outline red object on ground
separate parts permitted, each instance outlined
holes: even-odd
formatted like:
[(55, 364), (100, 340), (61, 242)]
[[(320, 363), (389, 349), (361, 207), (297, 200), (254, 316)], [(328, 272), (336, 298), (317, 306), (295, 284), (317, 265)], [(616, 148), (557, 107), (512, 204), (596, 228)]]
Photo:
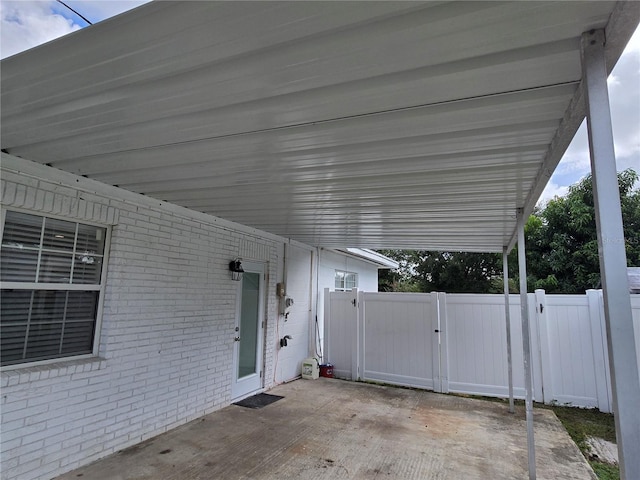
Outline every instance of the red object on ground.
[(333, 365), (331, 364), (322, 364), (319, 366), (320, 370), (320, 376), (323, 377), (329, 378), (333, 378)]

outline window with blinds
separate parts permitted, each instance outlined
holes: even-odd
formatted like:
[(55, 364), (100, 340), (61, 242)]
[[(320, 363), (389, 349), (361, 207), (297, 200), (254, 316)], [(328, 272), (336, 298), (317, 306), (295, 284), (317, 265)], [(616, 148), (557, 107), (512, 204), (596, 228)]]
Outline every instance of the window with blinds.
[(99, 302), (103, 287), (101, 282), (107, 230), (103, 228), (79, 223), (12, 211), (6, 211), (0, 253), (0, 358), (3, 366), (93, 353)]
[(358, 287), (358, 277), (357, 273), (335, 270), (335, 291), (349, 291), (354, 288)]

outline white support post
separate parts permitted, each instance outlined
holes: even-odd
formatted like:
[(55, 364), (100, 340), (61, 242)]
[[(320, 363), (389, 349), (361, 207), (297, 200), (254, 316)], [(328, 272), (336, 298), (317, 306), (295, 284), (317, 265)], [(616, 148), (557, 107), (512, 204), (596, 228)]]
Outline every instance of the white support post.
[(507, 247), (504, 247), (503, 252), (503, 278), (505, 302), (506, 341), (507, 345), (508, 382), (509, 400), (509, 412), (514, 414), (513, 376), (511, 338), (511, 330), (510, 307), (509, 292), (508, 261), (508, 254)]
[(630, 301), (624, 238), (607, 85), (607, 73), (604, 54), (605, 34), (604, 30), (594, 30), (582, 34), (582, 67), (586, 96), (587, 118), (600, 264), (605, 310), (605, 318), (611, 374), (613, 401), (621, 479), (640, 479), (640, 380), (635, 346), (632, 314)]
[(530, 330), (528, 298), (524, 230), (525, 219), (523, 214), (523, 210), (519, 208), (517, 211), (517, 224), (519, 276), (521, 312), (522, 333), (524, 365), (525, 389), (525, 398), (527, 433), (528, 458), (529, 480), (536, 480), (536, 474), (534, 432), (533, 417), (533, 393)]
[(430, 306), (431, 330), (434, 332), (430, 348), (431, 352), (431, 357), (433, 368), (433, 372), (432, 376), (433, 380), (433, 388), (434, 392), (442, 393), (442, 383), (441, 344), (441, 321), (439, 299), (439, 292), (432, 292), (429, 294), (430, 298)]
[(364, 334), (364, 319), (361, 315), (361, 293), (357, 288), (353, 288), (352, 291), (353, 298), (352, 302), (355, 309), (355, 329), (353, 333), (355, 337), (356, 348), (352, 352), (352, 368), (351, 379), (355, 381), (359, 381), (361, 376), (360, 371), (360, 353), (362, 350), (362, 346)]
[(356, 298), (357, 302), (358, 318), (357, 338), (358, 344), (358, 352), (356, 370), (356, 380), (360, 381), (364, 377), (365, 363), (365, 358), (364, 354), (365, 348), (364, 344), (366, 336), (366, 307), (365, 292), (359, 290)]
[(588, 304), (590, 325), (592, 344), (594, 363), (594, 370), (596, 377), (596, 387), (598, 403), (598, 407), (601, 412), (611, 413), (613, 411), (611, 407), (609, 371), (607, 357), (607, 352), (605, 324), (602, 313), (600, 291), (591, 289), (586, 291)]
[(442, 292), (437, 292), (437, 299), (438, 325), (439, 334), (435, 337), (439, 338), (439, 355), (438, 359), (440, 382), (440, 393), (449, 393), (449, 388), (448, 377), (449, 373), (448, 360), (448, 322), (446, 298), (446, 293)]

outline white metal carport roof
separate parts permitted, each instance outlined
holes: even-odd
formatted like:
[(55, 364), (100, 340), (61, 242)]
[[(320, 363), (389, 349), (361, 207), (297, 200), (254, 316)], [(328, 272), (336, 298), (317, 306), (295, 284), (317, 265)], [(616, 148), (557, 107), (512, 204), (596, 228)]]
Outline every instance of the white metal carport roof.
[(436, 250), (500, 251), (514, 239), (516, 207), (530, 212), (584, 116), (579, 37), (586, 30), (606, 27), (608, 70), (612, 68), (638, 23), (638, 2), (526, 2), (156, 2), (2, 61), (2, 148), (5, 152), (309, 244), (326, 247), (421, 248)]
[[(516, 240), (524, 244), (523, 224), (585, 115), (585, 95), (589, 95), (590, 141), (597, 146), (592, 162), (600, 171), (594, 176), (597, 219), (619, 216), (616, 191), (605, 73), (610, 72), (640, 20), (640, 2), (469, 2), (163, 2), (151, 4), (1, 62), (1, 147), (8, 153), (319, 247), (413, 248), (499, 252)], [(605, 310), (622, 477), (636, 478), (640, 468), (638, 449), (638, 381), (631, 312), (623, 274), (622, 224), (607, 218), (605, 227), (597, 226), (602, 261)], [(525, 362), (530, 479), (535, 478), (528, 319), (526, 307), (522, 315)], [(521, 305), (527, 305), (524, 251), (520, 248)]]

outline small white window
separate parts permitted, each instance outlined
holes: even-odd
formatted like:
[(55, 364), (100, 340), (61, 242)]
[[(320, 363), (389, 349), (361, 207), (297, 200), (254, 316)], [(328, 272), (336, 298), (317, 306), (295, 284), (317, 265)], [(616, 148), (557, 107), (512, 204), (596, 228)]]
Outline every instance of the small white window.
[(0, 253), (0, 285), (1, 289), (0, 306), (0, 354), (2, 366), (40, 361), (50, 359), (92, 354), (96, 345), (98, 313), (103, 287), (102, 273), (104, 260), (107, 229), (79, 223), (7, 210), (4, 223)]
[(358, 284), (358, 274), (356, 273), (336, 270), (335, 273), (335, 291), (349, 291), (354, 288), (357, 288)]

